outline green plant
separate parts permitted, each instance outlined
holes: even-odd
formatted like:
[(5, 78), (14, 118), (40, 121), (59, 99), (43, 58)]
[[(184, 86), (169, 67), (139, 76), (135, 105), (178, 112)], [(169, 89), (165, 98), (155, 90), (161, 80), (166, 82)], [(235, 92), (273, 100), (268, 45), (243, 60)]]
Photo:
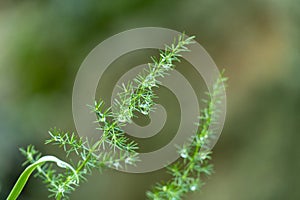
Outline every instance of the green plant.
[[(72, 166), (65, 162), (60, 160), (57, 158), (53, 156), (43, 156), (36, 161), (32, 164), (29, 165), (20, 176), (17, 182), (8, 197), (8, 199), (15, 199), (19, 196), (29, 177), (32, 173), (36, 169), (42, 173), (42, 170), (40, 166), (46, 163), (47, 162), (55, 162), (57, 166), (62, 168), (69, 169), (71, 170), (74, 175), (75, 179), (75, 182), (78, 183), (79, 181), (79, 177), (78, 177), (76, 172)], [(27, 155), (27, 159), (30, 160), (28, 161), (33, 160), (33, 156), (37, 153), (35, 150), (33, 146), (28, 146), (27, 151), (26, 151), (22, 149), (21, 151), (25, 154)]]
[[(103, 133), (99, 136), (99, 140), (93, 143), (86, 138), (78, 138), (73, 132), (72, 134), (55, 129), (49, 131), (50, 139), (46, 140), (46, 144), (53, 144), (62, 147), (68, 158), (72, 153), (78, 157), (78, 162), (70, 164), (59, 160), (52, 156), (41, 157), (41, 155), (33, 146), (29, 146), (26, 150), (20, 149), (27, 159), (26, 164), (31, 163), (20, 177), (8, 198), (8, 200), (16, 199), (20, 193), (32, 171), (37, 169), (37, 173), (47, 185), (50, 195), (58, 200), (63, 199), (67, 199), (69, 194), (76, 189), (82, 181), (86, 181), (86, 175), (90, 174), (92, 169), (102, 170), (106, 167), (119, 168), (127, 167), (125, 165), (134, 165), (138, 160), (138, 145), (133, 141), (129, 140), (122, 129), (122, 127), (131, 122), (135, 112), (139, 112), (145, 115), (152, 111), (155, 95), (153, 91), (153, 87), (159, 87), (158, 77), (164, 77), (169, 71), (175, 68), (174, 62), (179, 61), (182, 52), (189, 51), (187, 46), (193, 43), (193, 37), (187, 37), (183, 34), (178, 37), (171, 46), (166, 46), (165, 50), (161, 51), (159, 59), (152, 58), (153, 63), (148, 64), (148, 67), (131, 82), (126, 85), (122, 84), (122, 90), (115, 99), (112, 107), (106, 108), (103, 101), (95, 102), (95, 106), (90, 106), (92, 110), (96, 115), (99, 128)], [(195, 191), (199, 186), (201, 173), (210, 174), (213, 168), (208, 163), (210, 152), (199, 152), (201, 148), (212, 133), (210, 133), (208, 128), (210, 124), (214, 122), (212, 115), (215, 111), (221, 86), (225, 79), (222, 75), (215, 84), (214, 93), (210, 97), (207, 108), (203, 111), (200, 117), (201, 122), (199, 125), (202, 130), (192, 138), (192, 142), (190, 146), (185, 146), (179, 151), (183, 161), (173, 165), (169, 169), (174, 178), (166, 184), (160, 184), (151, 192), (146, 193), (149, 199), (180, 199), (186, 193), (190, 191)], [(67, 169), (63, 172), (59, 173), (55, 170), (54, 165), (47, 162), (57, 162), (58, 166)]]
[(182, 159), (176, 162), (169, 167), (168, 168), (168, 172), (172, 175), (172, 179), (169, 182), (157, 184), (151, 192), (147, 192), (147, 196), (151, 199), (156, 200), (166, 199), (175, 200), (180, 200), (184, 194), (198, 190), (203, 184), (201, 180), (201, 174), (210, 175), (213, 171), (213, 166), (208, 162), (211, 158), (211, 151), (207, 150), (205, 146), (207, 140), (214, 135), (213, 131), (209, 129), (210, 125), (217, 122), (217, 115), (215, 115), (218, 111), (217, 106), (221, 103), (223, 82), (226, 82), (227, 78), (223, 77), (223, 72), (214, 85), (213, 93), (207, 93), (209, 100), (205, 101), (207, 103), (207, 107), (203, 110), (199, 118), (201, 122), (197, 125), (200, 127), (198, 132), (191, 138), (190, 137), (191, 142), (189, 145), (185, 145), (179, 149), (179, 153)]

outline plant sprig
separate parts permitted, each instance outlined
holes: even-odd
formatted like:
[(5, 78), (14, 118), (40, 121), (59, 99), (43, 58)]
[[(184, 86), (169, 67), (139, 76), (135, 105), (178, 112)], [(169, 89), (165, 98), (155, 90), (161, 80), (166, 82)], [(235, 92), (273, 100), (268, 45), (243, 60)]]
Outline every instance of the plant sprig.
[(115, 111), (112, 116), (119, 121), (118, 122), (122, 124), (127, 123), (131, 123), (131, 121), (134, 116), (134, 112), (136, 111), (145, 115), (148, 115), (150, 111), (153, 111), (153, 105), (155, 104), (153, 100), (156, 97), (153, 91), (153, 87), (159, 87), (160, 82), (159, 82), (158, 78), (168, 75), (168, 72), (174, 69), (175, 65), (174, 62), (180, 62), (181, 53), (189, 51), (187, 46), (194, 43), (193, 39), (195, 38), (194, 36), (190, 37), (186, 37), (185, 34), (181, 34), (176, 41), (175, 39), (171, 46), (166, 45), (164, 51), (160, 50), (160, 56), (158, 59), (154, 57), (151, 58), (153, 62), (148, 64), (148, 68), (141, 73), (131, 82), (126, 85), (122, 83), (122, 91), (118, 94), (118, 98), (115, 99), (113, 107)]
[[(112, 144), (106, 152), (99, 146), (105, 142), (102, 136), (101, 139), (91, 146), (87, 140), (83, 143), (83, 139), (76, 139), (74, 134), (70, 135), (54, 128), (53, 130), (49, 131), (51, 138), (45, 142), (48, 144), (53, 144), (58, 145), (63, 148), (68, 157), (72, 152), (79, 157), (79, 161), (75, 164), (72, 164), (75, 170), (75, 176), (68, 171), (63, 173), (59, 173), (54, 169), (52, 165), (45, 165), (42, 167), (38, 168), (38, 172), (37, 175), (43, 179), (43, 182), (47, 184), (48, 190), (51, 192), (50, 197), (54, 197), (57, 199), (67, 199), (69, 194), (73, 191), (78, 187), (80, 182), (86, 180), (86, 175), (91, 174), (92, 169), (96, 169), (100, 170), (100, 171), (106, 167), (118, 168), (123, 166), (122, 163), (125, 165), (134, 165), (137, 159), (137, 153), (133, 151), (129, 151), (125, 150), (116, 152), (113, 150), (114, 146)], [(34, 163), (39, 158), (41, 154), (33, 148), (29, 148), (27, 151), (21, 150), (27, 156), (27, 162)], [(79, 177), (79, 181), (75, 181), (75, 177)]]
[[(51, 162), (55, 162), (58, 167), (68, 169), (72, 171), (75, 180), (74, 184), (78, 184), (79, 182), (79, 177), (78, 177), (76, 172), (73, 167), (69, 164), (53, 156), (44, 156), (39, 158), (27, 167), (18, 179), (14, 187), (11, 192), (7, 198), (7, 200), (16, 200), (18, 196), (19, 196), (27, 181), (33, 171), (37, 169), (37, 170), (42, 171), (41, 167), (40, 166), (46, 163)], [(27, 151), (23, 150), (21, 151), (27, 156), (28, 160), (33, 160), (33, 156), (34, 156), (32, 153), (36, 154), (37, 152), (35, 150), (33, 146), (28, 146)]]
[(172, 176), (171, 180), (165, 183), (160, 183), (155, 186), (152, 191), (147, 191), (147, 198), (154, 200), (180, 200), (185, 194), (199, 190), (203, 184), (201, 177), (202, 174), (211, 175), (213, 171), (213, 166), (208, 162), (211, 158), (211, 151), (207, 150), (205, 145), (207, 144), (210, 138), (214, 136), (213, 130), (209, 128), (211, 125), (218, 122), (218, 105), (221, 104), (223, 98), (224, 84), (227, 80), (227, 78), (223, 76), (223, 72), (214, 84), (212, 93), (207, 93), (209, 100), (206, 100), (207, 106), (202, 112), (200, 116), (199, 130), (191, 139), (191, 143), (180, 148), (178, 153), (182, 159), (176, 162), (169, 167), (168, 166), (168, 171)]
[[(165, 50), (160, 52), (160, 59), (152, 58), (153, 63), (149, 63), (147, 68), (132, 81), (126, 85), (122, 84), (122, 90), (114, 101), (113, 108), (104, 109), (104, 101), (97, 102), (92, 106), (92, 110), (97, 116), (97, 122), (102, 133), (98, 140), (92, 146), (87, 139), (79, 138), (74, 134), (65, 133), (56, 129), (49, 131), (50, 139), (46, 141), (46, 144), (54, 144), (62, 147), (65, 152), (67, 157), (72, 153), (79, 157), (79, 161), (73, 165), (74, 171), (67, 170), (62, 173), (58, 173), (53, 167), (53, 165), (44, 165), (38, 168), (38, 176), (42, 178), (47, 185), (51, 197), (55, 197), (58, 200), (63, 199), (67, 199), (69, 194), (77, 188), (80, 182), (86, 180), (85, 176), (91, 173), (91, 170), (95, 168), (101, 170), (107, 166), (117, 168), (126, 167), (126, 165), (134, 165), (138, 160), (137, 145), (134, 141), (130, 141), (122, 129), (127, 123), (131, 123), (135, 111), (148, 115), (154, 104), (155, 95), (153, 92), (153, 87), (158, 87), (159, 82), (156, 78), (167, 76), (167, 72), (175, 68), (174, 62), (179, 61), (180, 53), (188, 50), (187, 45), (192, 44), (194, 37), (187, 37), (183, 34), (178, 37), (171, 46), (166, 46)], [(31, 146), (21, 152), (27, 157), (26, 163), (36, 163), (42, 155)], [(79, 176), (79, 181), (76, 180)]]

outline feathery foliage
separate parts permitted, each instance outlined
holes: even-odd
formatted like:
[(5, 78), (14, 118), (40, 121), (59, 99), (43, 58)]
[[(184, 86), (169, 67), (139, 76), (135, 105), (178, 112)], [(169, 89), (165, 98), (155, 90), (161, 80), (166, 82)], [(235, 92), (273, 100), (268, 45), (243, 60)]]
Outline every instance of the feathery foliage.
[(201, 174), (211, 175), (213, 171), (213, 166), (208, 162), (211, 158), (211, 152), (206, 149), (205, 146), (210, 138), (214, 136), (213, 130), (209, 129), (210, 125), (217, 123), (218, 113), (217, 105), (221, 103), (221, 101), (224, 96), (222, 96), (223, 86), (227, 79), (223, 76), (223, 72), (214, 85), (212, 93), (207, 93), (209, 100), (207, 100), (207, 106), (202, 112), (200, 116), (199, 130), (191, 139), (191, 143), (188, 145), (184, 145), (179, 151), (180, 157), (183, 159), (176, 162), (169, 167), (168, 168), (168, 172), (172, 175), (172, 179), (166, 183), (161, 183), (154, 187), (152, 191), (147, 192), (148, 199), (157, 200), (167, 199), (170, 200), (181, 200), (185, 193), (193, 192), (199, 189), (203, 184), (201, 180)]
[(146, 115), (151, 111), (154, 104), (153, 100), (156, 96), (153, 92), (153, 87), (158, 87), (159, 83), (158, 78), (167, 75), (169, 71), (173, 70), (175, 66), (173, 62), (180, 62), (179, 57), (182, 57), (181, 53), (190, 50), (186, 47), (193, 43), (194, 36), (186, 38), (184, 34), (178, 37), (178, 40), (174, 42), (171, 46), (166, 46), (164, 51), (160, 51), (160, 55), (159, 59), (152, 57), (153, 63), (149, 63), (147, 68), (142, 73), (138, 74), (136, 78), (131, 82), (126, 85), (124, 83), (122, 86), (122, 91), (118, 94), (118, 98), (114, 100), (114, 107), (116, 111), (113, 116), (120, 124), (126, 123), (130, 123), (134, 116), (133, 112), (136, 111)]
[[(57, 172), (51, 164), (45, 164), (41, 167), (37, 167), (38, 171), (37, 176), (41, 177), (46, 184), (50, 192), (50, 197), (54, 197), (58, 200), (63, 199), (68, 199), (68, 195), (78, 187), (81, 182), (86, 180), (86, 175), (90, 174), (93, 168), (101, 170), (106, 167), (121, 168), (127, 165), (134, 165), (138, 160), (137, 145), (134, 141), (130, 141), (126, 136), (122, 128), (126, 124), (131, 122), (135, 111), (148, 115), (154, 104), (153, 98), (156, 98), (153, 92), (153, 88), (159, 85), (157, 78), (167, 76), (167, 72), (175, 68), (174, 62), (179, 61), (180, 53), (188, 50), (187, 45), (192, 44), (194, 37), (187, 37), (183, 34), (178, 37), (171, 46), (166, 46), (165, 50), (160, 52), (159, 59), (152, 57), (153, 63), (149, 63), (147, 68), (141, 73), (131, 82), (126, 85), (122, 83), (122, 90), (114, 101), (113, 108), (104, 109), (104, 101), (95, 102), (95, 106), (91, 106), (92, 110), (97, 116), (97, 122), (102, 133), (97, 141), (92, 144), (88, 139), (79, 138), (74, 134), (65, 133), (57, 129), (49, 130), (50, 139), (46, 141), (46, 144), (52, 144), (57, 145), (62, 148), (66, 153), (66, 158), (73, 154), (78, 157), (78, 163), (72, 163), (72, 170), (67, 169), (65, 172)], [(26, 163), (35, 164), (42, 155), (32, 146), (28, 146), (27, 150), (21, 150), (27, 159)]]

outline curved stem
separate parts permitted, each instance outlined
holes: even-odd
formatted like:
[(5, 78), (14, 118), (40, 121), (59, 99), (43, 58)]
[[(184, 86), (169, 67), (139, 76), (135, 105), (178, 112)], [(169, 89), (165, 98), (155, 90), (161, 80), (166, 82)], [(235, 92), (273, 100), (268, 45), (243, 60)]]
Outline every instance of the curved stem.
[(7, 200), (16, 200), (22, 191), (28, 180), (33, 171), (42, 165), (47, 162), (54, 162), (56, 163), (58, 167), (65, 168), (67, 168), (71, 170), (77, 178), (77, 180), (79, 180), (77, 175), (76, 172), (72, 166), (65, 162), (53, 156), (44, 156), (32, 164), (27, 167), (22, 173), (15, 184), (8, 197), (7, 196)]

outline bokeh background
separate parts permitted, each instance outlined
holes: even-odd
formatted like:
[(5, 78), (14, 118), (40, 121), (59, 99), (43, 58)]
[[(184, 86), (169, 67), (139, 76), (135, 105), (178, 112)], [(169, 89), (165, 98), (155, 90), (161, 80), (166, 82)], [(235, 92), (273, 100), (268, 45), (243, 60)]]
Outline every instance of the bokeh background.
[[(112, 35), (131, 28), (150, 26), (164, 27), (186, 32), (190, 35), (196, 35), (197, 39), (210, 54), (220, 69), (224, 67), (229, 78), (227, 119), (224, 130), (214, 150), (213, 161), (216, 173), (207, 180), (203, 190), (187, 197), (186, 199), (227, 200), (265, 200), (300, 199), (299, 181), (300, 157), (299, 143), (300, 139), (300, 77), (300, 3), (296, 0), (257, 0), (247, 1), (231, 0), (225, 1), (219, 0), (153, 1), (123, 0), (108, 1), (76, 0), (65, 0), (39, 1), (35, 0), (21, 1), (1, 0), (0, 7), (0, 198), (4, 200), (23, 168), (21, 165), (24, 159), (17, 149), (32, 143), (44, 153), (61, 154), (55, 147), (45, 146), (44, 141), (47, 136), (47, 130), (52, 127), (58, 127), (65, 130), (75, 131), (72, 117), (71, 102), (73, 82), (81, 63), (87, 54), (100, 42)], [(167, 180), (169, 176), (162, 170), (146, 174), (127, 174), (108, 169), (104, 174), (95, 173), (77, 191), (72, 194), (71, 199), (139, 200), (145, 198), (145, 192), (156, 182), (162, 179)], [(20, 199), (47, 199), (48, 192), (40, 180), (31, 178)]]

